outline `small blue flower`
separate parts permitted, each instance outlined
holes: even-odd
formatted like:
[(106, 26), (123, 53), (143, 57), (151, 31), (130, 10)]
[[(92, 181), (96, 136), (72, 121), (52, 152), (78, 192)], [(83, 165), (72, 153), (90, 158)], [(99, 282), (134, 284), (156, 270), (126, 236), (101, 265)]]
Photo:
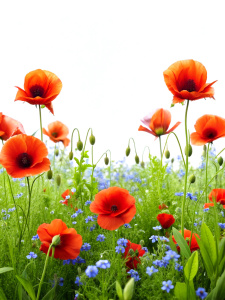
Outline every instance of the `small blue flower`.
[(178, 255), (175, 251), (171, 250), (167, 251), (166, 252), (166, 257), (164, 259), (168, 261), (172, 260), (177, 261), (178, 259), (179, 257), (180, 259), (180, 255)]
[(164, 242), (169, 242), (169, 239), (167, 237), (163, 236), (159, 236), (160, 240)]
[(77, 275), (75, 282), (76, 285), (79, 286), (84, 284), (81, 282), (81, 278), (78, 276)]
[(135, 281), (138, 281), (142, 278), (139, 278), (139, 276), (138, 272), (132, 269), (130, 269), (129, 272), (126, 272), (131, 275), (131, 278), (134, 278)]
[(175, 193), (175, 196), (183, 196), (185, 194), (182, 192), (177, 192), (179, 193)]
[(117, 240), (117, 244), (120, 246), (126, 247), (128, 242), (128, 240), (123, 238), (119, 238), (121, 239)]
[(152, 243), (156, 243), (154, 242), (158, 241), (158, 237), (159, 236), (153, 235), (148, 239), (152, 240)]
[(84, 212), (80, 209), (78, 209), (76, 213), (78, 214), (82, 214)]
[(29, 259), (34, 258), (34, 259), (37, 258), (37, 254), (33, 253), (35, 252), (30, 252), (29, 255), (26, 256), (28, 260)]
[(225, 229), (225, 223), (218, 223), (218, 225), (219, 225), (221, 229)]
[(33, 236), (31, 240), (34, 240), (39, 239), (39, 238), (38, 234), (37, 234)]
[(173, 284), (172, 286), (172, 281), (170, 280), (166, 281), (163, 281), (162, 284), (163, 286), (161, 288), (162, 290), (166, 290), (167, 293), (169, 293), (172, 288), (173, 290), (174, 286)]
[(88, 200), (85, 202), (85, 204), (86, 206), (91, 204), (92, 201)]
[(94, 221), (93, 217), (92, 216), (88, 216), (85, 220), (85, 223), (88, 223), (90, 221)]
[(208, 212), (209, 210), (209, 208), (207, 208), (203, 209), (204, 212)]
[(96, 239), (96, 241), (101, 241), (99, 242), (105, 241), (105, 236), (103, 234), (99, 234)]
[(73, 221), (72, 224), (74, 224), (74, 225), (78, 223), (75, 221)]
[(156, 260), (152, 262), (155, 266), (161, 267), (165, 266), (164, 265), (163, 261), (159, 260)]
[(74, 266), (77, 262), (78, 264), (81, 263), (87, 263), (85, 262), (87, 261), (79, 256), (76, 257), (78, 258), (71, 260), (71, 261)]
[(61, 277), (60, 277), (58, 285), (61, 286), (63, 286), (64, 282), (64, 279)]
[(127, 223), (123, 225), (125, 226), (123, 227), (127, 228), (131, 228), (130, 224)]
[(71, 192), (75, 193), (76, 192), (76, 188), (71, 188)]
[(68, 195), (66, 196), (65, 197), (66, 200), (70, 199), (70, 195)]
[(79, 295), (79, 293), (76, 293), (75, 296), (74, 300), (77, 300)]
[(115, 247), (116, 253), (124, 253), (125, 252), (125, 248), (122, 246), (117, 246)]
[(54, 214), (54, 211), (51, 211), (50, 214)]
[(71, 215), (71, 218), (75, 218), (79, 215), (76, 213), (75, 213)]
[(180, 271), (184, 270), (183, 269), (183, 266), (179, 265), (181, 264), (175, 263), (175, 270)]
[(95, 266), (88, 266), (86, 270), (85, 271), (86, 274), (89, 278), (93, 277), (97, 277), (96, 276), (98, 273), (98, 268)]
[(158, 269), (154, 268), (154, 266), (150, 266), (152, 267), (147, 267), (146, 269), (146, 273), (150, 276), (154, 273), (158, 272)]
[(98, 260), (100, 261), (96, 262), (96, 266), (99, 268), (106, 269), (106, 268), (110, 268), (110, 262), (107, 260)]
[(88, 243), (84, 243), (81, 248), (80, 251), (89, 251), (91, 249), (91, 245)]
[(205, 299), (206, 298), (208, 294), (205, 290), (204, 288), (199, 287), (196, 292), (196, 295), (201, 299)]
[(68, 264), (70, 264), (71, 260), (69, 259), (67, 260), (63, 260), (63, 265)]
[(20, 183), (21, 188), (22, 187), (25, 187), (26, 186), (25, 183)]
[(146, 247), (142, 247), (142, 251), (143, 250), (146, 252), (144, 253), (148, 253), (148, 248)]
[(154, 230), (158, 231), (162, 229), (162, 227), (160, 225), (158, 226), (153, 227)]

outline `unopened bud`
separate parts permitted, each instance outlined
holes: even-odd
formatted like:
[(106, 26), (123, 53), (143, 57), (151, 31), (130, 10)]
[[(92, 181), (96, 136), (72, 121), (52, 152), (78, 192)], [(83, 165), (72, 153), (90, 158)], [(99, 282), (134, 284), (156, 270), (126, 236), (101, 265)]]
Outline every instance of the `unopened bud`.
[(135, 157), (135, 160), (136, 164), (139, 164), (139, 158), (137, 154)]
[(59, 149), (55, 149), (54, 153), (56, 157), (57, 156), (59, 155)]
[(48, 180), (52, 179), (53, 173), (51, 169), (47, 172), (47, 179), (50, 179)]
[(171, 151), (167, 150), (165, 152), (165, 156), (168, 160), (170, 157), (170, 152)]
[(128, 146), (126, 150), (126, 156), (128, 157), (130, 153), (130, 147)]
[(73, 154), (72, 150), (69, 154), (69, 160), (72, 160), (73, 158)]
[(61, 183), (61, 177), (62, 176), (58, 175), (56, 177), (56, 182), (59, 187)]
[(80, 151), (82, 151), (83, 147), (83, 144), (81, 140), (80, 139), (77, 143), (77, 149)]
[(131, 300), (133, 296), (134, 288), (134, 278), (131, 278), (127, 283), (125, 286), (124, 291), (124, 300)]
[[(189, 144), (187, 149), (186, 145), (185, 148), (185, 155), (187, 155), (188, 153), (189, 158), (192, 154), (192, 146)], [(188, 151), (187, 150), (188, 148)]]
[(218, 157), (217, 161), (220, 166), (222, 166), (223, 162), (223, 158), (221, 156), (219, 157)]
[(55, 246), (59, 245), (60, 243), (60, 235), (55, 235), (52, 239), (52, 245)]
[(171, 163), (174, 163), (174, 158), (172, 158), (171, 161)]
[(130, 251), (128, 251), (130, 256), (134, 256), (135, 253), (133, 249), (132, 248), (128, 250)]
[(89, 138), (90, 144), (93, 145), (95, 144), (95, 137), (92, 133), (91, 136)]
[(191, 184), (195, 182), (196, 178), (194, 174), (192, 174), (189, 178), (189, 183)]
[(143, 247), (144, 245), (144, 240), (140, 240), (139, 244)]
[(109, 158), (106, 156), (104, 160), (106, 166), (107, 165), (109, 164)]
[(42, 110), (44, 107), (45, 109), (45, 105), (41, 105)]
[(80, 267), (78, 267), (77, 270), (79, 276), (80, 276), (82, 272)]
[(206, 145), (203, 146), (203, 151), (206, 151), (207, 149)]
[(145, 166), (145, 164), (142, 160), (141, 165), (141, 167), (144, 168)]

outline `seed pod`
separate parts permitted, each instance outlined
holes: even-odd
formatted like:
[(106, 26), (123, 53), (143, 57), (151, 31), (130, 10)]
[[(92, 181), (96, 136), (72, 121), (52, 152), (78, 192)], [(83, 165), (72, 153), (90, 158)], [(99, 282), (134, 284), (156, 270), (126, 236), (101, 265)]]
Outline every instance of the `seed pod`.
[(130, 147), (128, 146), (126, 150), (126, 156), (128, 157), (130, 153)]
[(166, 150), (165, 152), (165, 156), (168, 160), (170, 158), (170, 154), (169, 150)]
[(62, 176), (58, 175), (56, 177), (56, 182), (59, 187), (61, 183), (61, 177)]
[(141, 167), (144, 168), (145, 166), (145, 164), (142, 160), (141, 165)]
[(109, 157), (108, 159), (107, 154), (104, 160), (106, 166), (107, 165), (109, 164)]
[(56, 157), (57, 156), (59, 155), (59, 149), (55, 149), (54, 153)]
[(187, 152), (189, 157), (192, 155), (192, 147), (189, 143), (188, 148), (188, 153), (185, 145), (185, 155), (187, 155)]
[(77, 143), (77, 149), (80, 151), (82, 151), (83, 147), (83, 144), (81, 140), (80, 139)]
[(73, 158), (73, 154), (72, 150), (69, 154), (69, 160), (72, 160)]
[(189, 178), (189, 183), (191, 184), (195, 182), (196, 178), (194, 174), (192, 174)]
[(135, 160), (136, 164), (139, 164), (139, 158), (137, 154), (135, 157)]
[(223, 164), (223, 159), (220, 155), (220, 157), (218, 157), (217, 161), (220, 166), (224, 165)]
[(91, 136), (89, 138), (90, 144), (93, 145), (95, 144), (95, 137), (92, 133)]
[(172, 165), (174, 162), (174, 158), (172, 158), (171, 161)]
[(50, 179), (48, 180), (52, 179), (53, 173), (51, 169), (47, 172), (47, 179)]

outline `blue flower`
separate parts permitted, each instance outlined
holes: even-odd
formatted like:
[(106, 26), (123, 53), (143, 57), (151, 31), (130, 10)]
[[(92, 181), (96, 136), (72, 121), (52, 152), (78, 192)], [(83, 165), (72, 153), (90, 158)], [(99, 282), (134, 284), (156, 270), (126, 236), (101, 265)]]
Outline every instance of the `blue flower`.
[(152, 267), (147, 267), (146, 269), (146, 273), (150, 276), (154, 273), (158, 272), (158, 269), (154, 268), (154, 266), (150, 266)]
[(123, 238), (119, 238), (121, 239), (117, 240), (117, 244), (120, 246), (126, 247), (128, 242), (128, 240)]
[(160, 225), (158, 226), (153, 227), (154, 230), (158, 231), (162, 229), (162, 227)]
[(92, 216), (88, 216), (85, 220), (86, 224), (87, 223), (90, 221), (94, 221), (93, 217)]
[(180, 255), (178, 255), (175, 251), (171, 250), (167, 251), (166, 252), (166, 257), (164, 259), (168, 261), (172, 260), (177, 261), (178, 259), (179, 257), (180, 259)]
[(117, 253), (124, 253), (125, 252), (125, 248), (122, 246), (116, 246), (115, 249)]
[(75, 296), (74, 300), (77, 300), (79, 295), (79, 293), (76, 293)]
[(180, 271), (184, 270), (183, 269), (183, 266), (179, 265), (181, 264), (175, 263), (175, 270)]
[(78, 258), (71, 260), (73, 265), (75, 265), (75, 263), (86, 263), (85, 259), (84, 259), (79, 256), (76, 257)]
[(96, 276), (98, 273), (98, 268), (95, 266), (88, 266), (86, 270), (85, 271), (86, 274), (89, 278), (93, 277), (97, 277)]
[(123, 225), (125, 226), (123, 227), (127, 228), (131, 228), (130, 224), (128, 223), (127, 223)]
[(152, 262), (155, 266), (161, 267), (165, 266), (164, 265), (163, 261), (159, 260), (156, 260)]
[(196, 295), (201, 299), (205, 299), (206, 298), (208, 294), (205, 290), (204, 288), (199, 287), (196, 292)]
[(225, 223), (218, 223), (218, 225), (222, 228), (220, 229), (225, 229)]
[(146, 247), (142, 247), (142, 251), (143, 250), (146, 252), (144, 253), (148, 253), (148, 248)]
[(185, 194), (182, 192), (178, 192), (180, 193), (175, 193), (175, 196), (183, 196)]
[(208, 212), (209, 210), (209, 208), (207, 208), (203, 209), (204, 212)]
[(78, 276), (77, 275), (75, 282), (76, 285), (79, 286), (84, 284), (81, 282), (81, 278)]
[(75, 214), (71, 215), (71, 218), (75, 218), (79, 215), (77, 213), (73, 213)]
[(185, 174), (185, 172), (181, 169), (179, 173), (177, 174), (180, 180)]
[(63, 286), (64, 282), (64, 279), (61, 277), (60, 277), (58, 285), (61, 286)]
[(39, 239), (39, 238), (38, 234), (37, 234), (33, 236), (31, 240), (34, 240)]
[(75, 193), (76, 192), (76, 188), (71, 188), (71, 192)]
[(167, 237), (163, 236), (159, 236), (160, 240), (164, 242), (169, 242), (169, 239)]
[(173, 284), (172, 286), (172, 281), (170, 280), (166, 281), (163, 281), (162, 284), (163, 286), (161, 288), (162, 290), (166, 290), (167, 293), (169, 293), (172, 288), (173, 290), (174, 286)]
[(152, 240), (152, 243), (156, 243), (154, 242), (158, 241), (158, 237), (159, 236), (153, 235), (148, 239)]
[(132, 269), (130, 269), (129, 272), (126, 272), (131, 275), (131, 278), (134, 278), (135, 281), (139, 281), (140, 280), (138, 272)]
[(76, 213), (78, 214), (82, 214), (84, 212), (80, 209), (78, 209)]
[(91, 249), (91, 245), (88, 243), (84, 243), (81, 248), (80, 251), (87, 251)]
[(110, 262), (107, 260), (98, 260), (100, 261), (96, 262), (96, 266), (99, 268), (103, 269), (110, 268)]
[(25, 187), (25, 183), (20, 183), (21, 188), (22, 187)]
[(96, 241), (101, 241), (99, 242), (105, 241), (105, 236), (103, 234), (99, 234), (96, 239)]
[(85, 204), (86, 206), (91, 204), (92, 201), (88, 200), (85, 202)]
[(29, 259), (34, 258), (34, 259), (37, 258), (37, 254), (33, 253), (35, 252), (30, 252), (29, 255), (26, 256), (28, 260)]

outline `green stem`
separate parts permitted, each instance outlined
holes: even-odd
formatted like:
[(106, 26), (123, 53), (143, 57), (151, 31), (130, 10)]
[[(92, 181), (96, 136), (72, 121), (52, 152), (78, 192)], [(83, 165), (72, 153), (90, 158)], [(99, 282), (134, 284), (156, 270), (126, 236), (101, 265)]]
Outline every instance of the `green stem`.
[(143, 159), (144, 153), (146, 148), (148, 148), (149, 152), (149, 159), (150, 157), (150, 148), (147, 146), (146, 145), (142, 153), (142, 161), (145, 161)]
[[(185, 176), (184, 191), (184, 196), (182, 204), (182, 208), (181, 223), (181, 228), (182, 234), (184, 237), (184, 223), (185, 205), (186, 199), (187, 185), (188, 167), (188, 152), (186, 156), (185, 172)], [(189, 143), (188, 140), (187, 123), (187, 116), (189, 104), (189, 100), (187, 100), (187, 104), (185, 114), (185, 127), (186, 145), (186, 146), (187, 151), (189, 146), (188, 143)]]
[(27, 220), (28, 229), (29, 231), (30, 219), (30, 213), (31, 199), (31, 190), (29, 181), (29, 177), (26, 177), (27, 181), (28, 189), (28, 205)]
[(39, 105), (39, 112), (40, 124), (41, 138), (42, 143), (43, 141), (43, 136), (42, 123), (41, 109), (41, 105)]
[(78, 129), (76, 128), (74, 128), (72, 132), (71, 139), (71, 153), (73, 150), (73, 135), (75, 130), (77, 130), (78, 134), (78, 138), (80, 141), (80, 134)]
[(129, 148), (130, 146), (130, 140), (133, 140), (133, 142), (135, 150), (135, 154), (137, 155), (136, 147), (135, 142), (133, 138), (130, 138), (128, 144)]
[(209, 202), (207, 200), (207, 194), (208, 186), (207, 182), (208, 178), (207, 177), (208, 173), (207, 175), (208, 171), (207, 173), (208, 169), (208, 157), (209, 147), (209, 143), (208, 143), (206, 155), (206, 171), (205, 176), (206, 174), (205, 181), (206, 190), (205, 195), (205, 203)]
[(162, 160), (163, 156), (162, 149), (161, 140), (161, 136), (159, 136), (160, 152), (160, 157), (161, 157), (160, 161), (161, 161), (160, 165), (162, 168)]

